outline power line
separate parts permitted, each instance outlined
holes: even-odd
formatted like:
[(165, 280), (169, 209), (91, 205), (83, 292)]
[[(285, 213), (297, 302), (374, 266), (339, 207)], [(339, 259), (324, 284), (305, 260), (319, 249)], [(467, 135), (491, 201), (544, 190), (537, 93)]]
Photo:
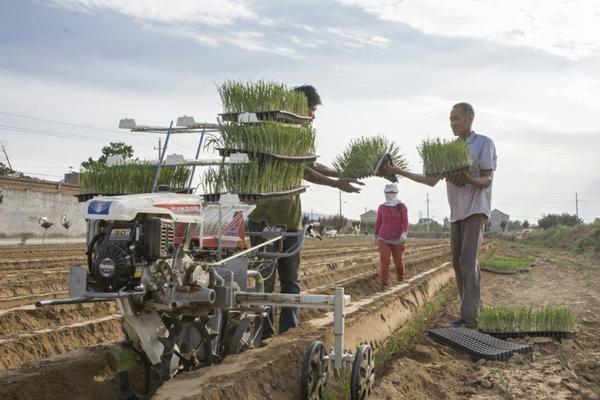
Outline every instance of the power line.
[(45, 122), (63, 125), (82, 128), (100, 131), (115, 133), (123, 133), (118, 131), (109, 129), (96, 127), (85, 125), (71, 123), (60, 121), (47, 119), (36, 117), (19, 114), (4, 112), (0, 111), (0, 114), (15, 117), (22, 118), (32, 120)]

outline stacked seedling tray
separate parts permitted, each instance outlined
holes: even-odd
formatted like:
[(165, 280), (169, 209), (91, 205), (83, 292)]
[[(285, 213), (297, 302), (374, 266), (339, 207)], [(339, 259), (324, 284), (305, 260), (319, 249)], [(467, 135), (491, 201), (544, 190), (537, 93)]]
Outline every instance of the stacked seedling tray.
[[(237, 194), (241, 201), (255, 203), (283, 199), (296, 195), (306, 190), (302, 185), (305, 168), (316, 160), (314, 148), (315, 132), (311, 125), (303, 122), (309, 122), (307, 97), (302, 93), (289, 89), (283, 85), (271, 82), (261, 81), (250, 83), (231, 81), (225, 83), (218, 88), (224, 110), (220, 127), (220, 137), (211, 139), (208, 144), (216, 148), (223, 158), (235, 153), (246, 153), (249, 157), (249, 163), (223, 165), (208, 170), (204, 177), (205, 200), (210, 202), (217, 201), (223, 193)], [(243, 122), (234, 115), (251, 114), (258, 117)]]
[(481, 257), (479, 261), (481, 269), (482, 270), (499, 274), (514, 274), (520, 272), (526, 272), (530, 271), (530, 267), (534, 264), (534, 257), (521, 257), (499, 256), (489, 256), (487, 257)]
[(565, 307), (547, 307), (539, 309), (535, 309), (528, 307), (487, 307), (480, 312), (479, 319), (479, 330), (486, 333), (499, 338), (521, 337), (528, 336), (542, 336), (564, 338), (573, 336), (575, 332), (575, 317), (572, 311)]
[[(77, 196), (80, 201), (85, 201), (97, 195), (123, 195), (145, 193), (152, 192), (153, 182), (156, 172), (156, 163), (135, 161), (122, 164), (109, 166), (102, 163), (92, 163), (80, 172), (80, 185), (82, 194)], [(188, 182), (190, 171), (189, 167), (180, 166), (176, 167), (162, 167), (157, 185), (166, 185), (173, 191), (185, 191)]]
[(504, 361), (510, 358), (513, 354), (518, 353), (524, 354), (533, 352), (533, 348), (528, 345), (521, 345), (508, 342), (501, 340), (489, 335), (466, 328), (442, 328), (432, 329), (428, 331), (428, 336), (437, 342), (469, 355), (477, 359), (483, 359), (497, 361)]
[(354, 178), (359, 179), (374, 176), (382, 177), (392, 182), (397, 182), (397, 178), (395, 174), (388, 175), (383, 172), (383, 165), (390, 164), (404, 169), (407, 165), (404, 155), (400, 154), (399, 148), (394, 142), (388, 141), (384, 136), (375, 136), (373, 137), (364, 137), (351, 141), (343, 153), (336, 158), (333, 163), (333, 167), (341, 177)]
[(423, 173), (427, 176), (445, 177), (466, 172), (468, 172), (472, 163), (468, 147), (465, 141), (461, 139), (456, 139), (451, 141), (438, 139), (424, 139), (418, 148), (418, 150), (423, 162)]

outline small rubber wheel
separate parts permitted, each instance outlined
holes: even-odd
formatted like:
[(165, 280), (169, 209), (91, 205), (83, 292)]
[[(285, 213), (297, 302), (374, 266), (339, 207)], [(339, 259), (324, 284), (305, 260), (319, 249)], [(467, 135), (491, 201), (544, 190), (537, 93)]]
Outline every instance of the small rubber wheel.
[(372, 391), (374, 386), (374, 356), (371, 346), (367, 344), (362, 344), (357, 350), (352, 369), (351, 382), (350, 388), (351, 394), (351, 400), (364, 400), (368, 398)]
[(324, 398), (325, 390), (329, 374), (328, 367), (328, 362), (324, 359), (326, 352), (324, 344), (319, 341), (313, 341), (309, 346), (305, 354), (301, 376), (301, 400), (319, 400)]

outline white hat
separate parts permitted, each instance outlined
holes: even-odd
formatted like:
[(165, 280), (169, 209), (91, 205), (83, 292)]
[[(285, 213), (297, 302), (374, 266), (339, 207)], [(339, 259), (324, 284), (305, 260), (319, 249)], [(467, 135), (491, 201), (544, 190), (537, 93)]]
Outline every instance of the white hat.
[(384, 193), (398, 193), (398, 188), (396, 184), (386, 184), (384, 189)]

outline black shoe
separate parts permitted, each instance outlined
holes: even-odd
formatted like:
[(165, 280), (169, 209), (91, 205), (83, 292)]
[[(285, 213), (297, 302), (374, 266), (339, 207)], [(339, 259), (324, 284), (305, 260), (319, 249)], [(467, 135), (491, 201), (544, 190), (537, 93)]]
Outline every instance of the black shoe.
[(464, 327), (466, 326), (466, 322), (461, 318), (460, 318), (456, 320), (451, 322), (450, 325), (452, 327)]

